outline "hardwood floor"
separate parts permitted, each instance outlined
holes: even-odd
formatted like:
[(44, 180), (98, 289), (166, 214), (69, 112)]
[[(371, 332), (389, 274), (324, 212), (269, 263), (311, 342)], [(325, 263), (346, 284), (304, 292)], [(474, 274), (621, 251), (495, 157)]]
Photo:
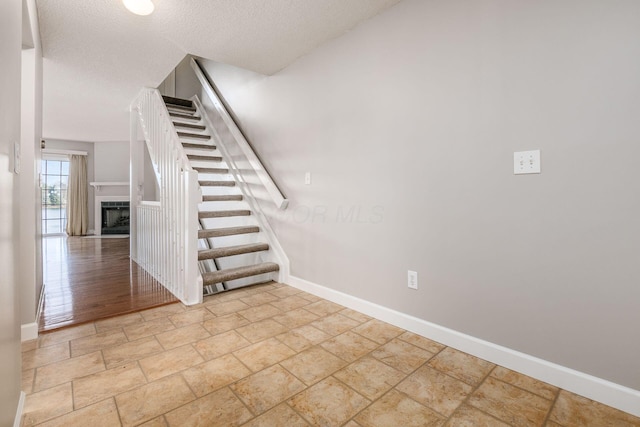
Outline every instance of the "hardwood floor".
[(45, 331), (92, 321), (162, 305), (178, 300), (145, 271), (129, 258), (129, 238), (92, 238), (57, 236), (43, 238), (43, 278), (45, 285), (45, 292), (43, 306), (39, 322), (39, 331)]

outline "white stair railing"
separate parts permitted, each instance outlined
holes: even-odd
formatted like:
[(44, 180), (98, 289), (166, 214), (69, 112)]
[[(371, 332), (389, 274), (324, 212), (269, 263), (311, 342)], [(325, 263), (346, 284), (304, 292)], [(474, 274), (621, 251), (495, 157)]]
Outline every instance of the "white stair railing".
[(159, 185), (160, 193), (159, 202), (138, 202), (135, 207), (137, 216), (136, 233), (136, 261), (148, 272), (186, 305), (202, 303), (202, 278), (198, 270), (197, 254), (198, 250), (198, 205), (202, 199), (199, 186), (197, 173), (190, 165), (161, 95), (157, 89), (144, 88), (133, 104), (132, 114), (137, 114), (144, 136)]

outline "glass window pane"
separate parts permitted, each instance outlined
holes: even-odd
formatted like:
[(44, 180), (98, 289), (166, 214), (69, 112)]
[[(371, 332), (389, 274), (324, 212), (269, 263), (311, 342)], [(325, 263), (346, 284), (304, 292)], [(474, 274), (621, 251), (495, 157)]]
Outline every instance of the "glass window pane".
[(54, 187), (49, 189), (47, 196), (47, 204), (52, 206), (51, 207), (57, 206), (59, 207), (61, 203), (61, 198), (59, 190)]
[(47, 218), (50, 219), (56, 219), (60, 218), (60, 209), (58, 208), (51, 208), (47, 209)]
[(50, 188), (54, 186), (55, 186), (59, 188), (60, 180), (60, 176), (58, 175), (45, 175), (45, 181), (49, 189)]
[(61, 171), (61, 163), (60, 161), (48, 160), (47, 163), (47, 174), (54, 175), (59, 175)]
[(60, 234), (64, 232), (66, 227), (66, 211), (69, 162), (65, 160), (42, 160), (43, 187), (42, 190), (42, 230), (43, 234)]

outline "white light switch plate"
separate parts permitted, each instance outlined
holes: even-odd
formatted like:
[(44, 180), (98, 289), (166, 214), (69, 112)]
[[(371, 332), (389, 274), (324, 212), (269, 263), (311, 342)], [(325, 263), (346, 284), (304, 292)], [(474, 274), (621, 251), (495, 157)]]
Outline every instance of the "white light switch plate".
[(306, 172), (305, 175), (305, 185), (310, 185), (311, 183), (311, 172)]
[(514, 152), (514, 174), (537, 174), (541, 173), (540, 154), (540, 150), (532, 150), (528, 151)]
[(418, 273), (415, 271), (408, 270), (407, 284), (410, 289), (418, 290)]

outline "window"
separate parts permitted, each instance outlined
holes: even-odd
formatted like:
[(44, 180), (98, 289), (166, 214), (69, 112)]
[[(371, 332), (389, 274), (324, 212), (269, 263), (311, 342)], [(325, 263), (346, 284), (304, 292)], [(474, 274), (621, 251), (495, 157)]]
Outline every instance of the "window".
[(42, 159), (42, 233), (46, 235), (64, 233), (66, 228), (66, 216), (67, 193), (69, 169), (69, 161), (57, 159)]

